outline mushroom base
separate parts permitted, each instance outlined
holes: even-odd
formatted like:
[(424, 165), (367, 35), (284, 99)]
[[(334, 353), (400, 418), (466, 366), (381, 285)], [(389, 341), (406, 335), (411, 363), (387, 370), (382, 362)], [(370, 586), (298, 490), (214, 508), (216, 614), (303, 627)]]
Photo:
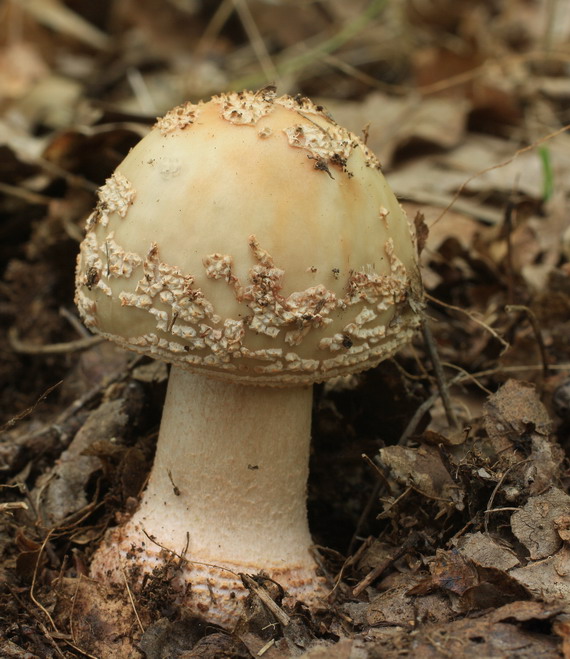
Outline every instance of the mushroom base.
[[(157, 592), (165, 592), (170, 601), (185, 608), (189, 612), (229, 630), (233, 629), (244, 611), (243, 604), (249, 592), (245, 587), (239, 575), (244, 574), (252, 576), (259, 573), (259, 567), (252, 565), (239, 565), (226, 561), (218, 565), (183, 559), (157, 547), (153, 549), (147, 548), (150, 543), (146, 536), (142, 536), (137, 550), (133, 551), (133, 546), (137, 546), (133, 533), (138, 532), (128, 524), (122, 529), (114, 529), (107, 534), (105, 544), (97, 553), (91, 565), (90, 576), (96, 580), (124, 585), (126, 578), (132, 592), (139, 598), (156, 597)], [(262, 575), (278, 583), (284, 590), (284, 601), (300, 601), (312, 610), (323, 606), (328, 591), (324, 578), (317, 575), (317, 568), (316, 564), (263, 569)]]
[(125, 525), (109, 532), (93, 560), (91, 574), (98, 579), (124, 584), (126, 577), (132, 587), (144, 590), (153, 580), (165, 584), (175, 598), (208, 621), (228, 627), (239, 618), (242, 602), (247, 593), (239, 575), (264, 573), (280, 584), (289, 595), (313, 607), (326, 592), (310, 550), (312, 542), (307, 521), (306, 502), (312, 402), (311, 387), (274, 388), (243, 386), (218, 381), (172, 367), (153, 468), (139, 509)]

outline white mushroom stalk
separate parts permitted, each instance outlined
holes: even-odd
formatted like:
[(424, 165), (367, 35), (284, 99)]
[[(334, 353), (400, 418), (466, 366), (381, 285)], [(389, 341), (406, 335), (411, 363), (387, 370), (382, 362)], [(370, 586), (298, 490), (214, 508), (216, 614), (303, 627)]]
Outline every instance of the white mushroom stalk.
[(129, 154), (99, 192), (99, 202), (88, 222), (78, 261), (76, 302), (86, 326), (125, 347), (173, 364), (154, 468), (139, 510), (124, 527), (113, 530), (93, 561), (92, 574), (102, 579), (121, 580), (122, 569), (132, 564), (140, 574), (151, 570), (161, 559), (160, 546), (180, 555), (186, 546), (187, 567), (179, 584), (180, 597), (189, 608), (220, 624), (230, 625), (237, 615), (245, 591), (235, 573), (265, 571), (299, 599), (313, 605), (324, 591), (311, 554), (305, 507), (312, 383), (372, 367), (409, 341), (419, 323), (422, 293), (413, 229), (379, 170), (379, 162), (356, 135), (337, 125), (323, 109), (304, 98), (276, 97), (273, 89), (219, 95), (207, 103), (186, 104), (169, 112)]
[[(306, 489), (309, 456), (312, 389), (306, 386), (283, 389), (246, 387), (210, 379), (173, 367), (170, 378), (154, 465), (141, 507), (125, 527), (117, 529), (96, 556), (91, 567), (92, 577), (121, 581), (121, 568), (128, 574), (133, 560), (149, 569), (182, 555), (188, 559), (177, 579), (180, 592), (184, 592), (186, 584), (192, 584), (185, 602), (195, 611), (224, 626), (230, 626), (239, 614), (244, 591), (238, 573), (256, 574), (261, 571), (285, 586), (290, 595), (314, 606), (325, 593), (323, 580), (316, 575), (306, 511)], [(176, 552), (169, 556), (162, 547)]]

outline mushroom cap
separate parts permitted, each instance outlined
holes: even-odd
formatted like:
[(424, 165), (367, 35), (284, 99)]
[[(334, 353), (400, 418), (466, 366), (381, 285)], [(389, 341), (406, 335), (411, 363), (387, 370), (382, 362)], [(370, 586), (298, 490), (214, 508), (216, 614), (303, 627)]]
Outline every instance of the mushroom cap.
[(167, 113), (127, 156), (98, 192), (98, 204), (89, 218), (77, 265), (76, 302), (86, 326), (125, 347), (191, 370), (231, 381), (282, 386), (309, 384), (368, 368), (388, 357), (409, 340), (419, 321), (422, 293), (413, 228), (384, 179), (377, 159), (357, 136), (336, 124), (323, 108), (302, 97), (276, 97), (273, 88), (258, 91), (222, 94), (205, 103), (183, 105)]

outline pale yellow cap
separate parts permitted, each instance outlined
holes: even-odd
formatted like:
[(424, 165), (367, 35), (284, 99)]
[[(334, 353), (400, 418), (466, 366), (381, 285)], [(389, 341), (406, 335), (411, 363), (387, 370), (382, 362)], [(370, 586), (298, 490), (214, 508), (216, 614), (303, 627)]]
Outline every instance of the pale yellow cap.
[(422, 294), (413, 229), (380, 171), (379, 162), (358, 137), (336, 124), (323, 109), (304, 98), (278, 97), (269, 88), (260, 91), (222, 94), (205, 103), (183, 105), (169, 112), (127, 156), (99, 191), (99, 202), (88, 222), (78, 261), (76, 302), (86, 326), (125, 347), (186, 368), (230, 381), (274, 385), (308, 384), (373, 366), (408, 342), (419, 321)]

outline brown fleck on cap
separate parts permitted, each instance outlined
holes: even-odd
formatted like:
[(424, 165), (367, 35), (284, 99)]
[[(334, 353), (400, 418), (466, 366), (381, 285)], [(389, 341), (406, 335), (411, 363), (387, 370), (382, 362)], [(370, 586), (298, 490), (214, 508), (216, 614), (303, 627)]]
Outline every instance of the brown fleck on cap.
[(419, 321), (421, 287), (412, 228), (379, 169), (378, 160), (355, 135), (335, 123), (323, 108), (302, 97), (277, 97), (269, 87), (260, 91), (222, 94), (205, 103), (182, 105), (158, 120), (153, 130), (132, 150), (99, 192), (99, 202), (89, 219), (78, 262), (76, 302), (86, 325), (122, 346), (186, 368), (236, 382), (277, 385), (307, 384), (371, 367), (392, 354), (410, 338)]

